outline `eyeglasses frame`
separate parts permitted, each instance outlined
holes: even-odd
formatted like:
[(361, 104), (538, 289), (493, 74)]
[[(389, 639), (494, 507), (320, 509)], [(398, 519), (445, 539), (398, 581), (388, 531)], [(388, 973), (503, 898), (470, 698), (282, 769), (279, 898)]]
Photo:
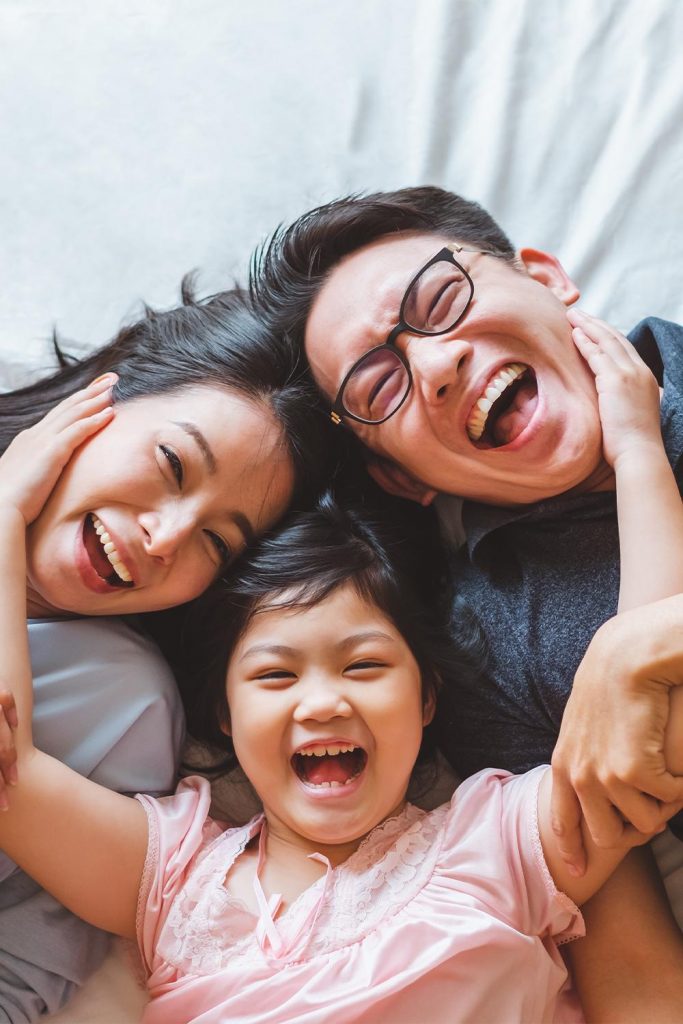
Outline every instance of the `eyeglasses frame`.
[[(385, 342), (370, 349), (355, 361), (345, 375), (339, 388), (330, 412), (330, 418), (336, 427), (341, 424), (343, 417), (368, 425), (380, 425), (396, 414), (405, 402), (411, 391), (413, 384), (412, 374), (407, 358), (397, 346), (396, 340), (400, 334), (406, 331), (417, 336), (436, 337), (449, 333), (463, 320), (469, 310), (474, 294), (474, 284), (468, 271), (455, 258), (456, 253), (472, 253), (497, 256), (496, 252), (488, 250), (468, 249), (456, 243), (449, 243), (417, 271), (406, 288), (399, 310), (399, 321), (389, 333)], [(461, 271), (469, 284), (470, 292), (463, 311), (451, 325), (441, 331), (430, 331), (420, 330), (407, 323), (404, 317), (405, 304), (412, 288), (423, 273), (436, 263), (442, 261), (449, 261)], [(343, 396), (346, 386), (358, 367), (372, 354), (386, 348), (390, 349), (398, 358), (406, 370), (408, 383), (404, 396), (395, 408), (386, 416), (380, 420), (369, 420), (358, 416), (347, 410), (343, 403)]]

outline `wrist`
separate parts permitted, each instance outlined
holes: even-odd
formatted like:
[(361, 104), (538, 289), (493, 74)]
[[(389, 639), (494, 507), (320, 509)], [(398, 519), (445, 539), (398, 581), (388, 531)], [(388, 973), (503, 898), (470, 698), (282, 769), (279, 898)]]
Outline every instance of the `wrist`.
[(633, 442), (613, 457), (612, 464), (615, 474), (635, 473), (642, 474), (657, 470), (662, 466), (670, 467), (662, 442), (660, 434), (650, 439), (644, 437)]
[(20, 508), (10, 500), (0, 497), (0, 528), (3, 532), (7, 530), (13, 531), (20, 530), (25, 531), (27, 527), (27, 522)]

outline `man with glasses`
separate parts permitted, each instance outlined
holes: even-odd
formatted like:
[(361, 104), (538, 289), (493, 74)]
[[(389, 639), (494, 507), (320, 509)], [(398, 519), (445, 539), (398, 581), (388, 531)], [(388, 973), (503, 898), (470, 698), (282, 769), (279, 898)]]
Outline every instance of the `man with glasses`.
[[(617, 611), (619, 572), (618, 543), (613, 472), (604, 459), (594, 379), (572, 342), (567, 310), (580, 293), (555, 257), (531, 248), (516, 252), (506, 235), (480, 206), (439, 189), (427, 187), (340, 200), (307, 214), (275, 236), (255, 267), (254, 285), (261, 302), (291, 343), (303, 348), (335, 429), (351, 431), (366, 449), (368, 471), (387, 492), (428, 504), (439, 494), (462, 497), (465, 541), (455, 564), (460, 591), (477, 616), (488, 638), (487, 676), (459, 694), (460, 717), (454, 731), (451, 759), (463, 775), (491, 765), (520, 772), (551, 759), (576, 671), (596, 630)], [(658, 759), (646, 765), (639, 746), (653, 720), (665, 721), (668, 689), (652, 687), (654, 634), (668, 647), (673, 684), (683, 682), (683, 659), (670, 624), (683, 625), (683, 601), (617, 618), (600, 638), (578, 678), (555, 758), (557, 815), (563, 829), (566, 859), (580, 873), (584, 863), (578, 824), (582, 807), (598, 842), (616, 842), (627, 818), (649, 832), (663, 822), (659, 802), (677, 798), (681, 788)], [(598, 961), (614, 1007), (615, 991), (623, 1001), (623, 1015), (608, 1017), (599, 1001), (600, 1019), (626, 1019), (640, 997), (656, 998), (641, 981), (630, 935), (646, 945), (673, 931), (642, 899), (638, 871), (628, 864), (593, 904), (598, 918), (602, 899), (610, 910), (621, 891), (632, 931), (601, 926), (604, 942), (587, 970), (594, 978)], [(683, 389), (683, 329), (653, 318), (640, 324), (631, 337), (657, 376), (667, 371), (662, 405), (664, 442), (674, 465), (683, 451), (678, 392)], [(601, 702), (620, 709), (611, 721), (590, 714), (599, 692)], [(647, 707), (634, 728), (634, 714), (626, 714), (629, 693), (633, 708)], [(643, 916), (634, 924), (635, 903)]]

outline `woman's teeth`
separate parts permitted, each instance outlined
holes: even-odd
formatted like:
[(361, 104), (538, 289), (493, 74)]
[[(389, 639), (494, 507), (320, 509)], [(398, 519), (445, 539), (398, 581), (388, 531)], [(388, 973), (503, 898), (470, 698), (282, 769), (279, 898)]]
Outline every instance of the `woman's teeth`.
[(101, 522), (95, 515), (91, 513), (91, 519), (105, 554), (114, 571), (122, 581), (128, 583), (132, 582), (132, 576), (122, 561), (120, 556), (108, 533)]
[(527, 368), (524, 364), (510, 363), (499, 370), (496, 374), (487, 384), (483, 394), (474, 405), (466, 423), (466, 428), (469, 438), (474, 441), (480, 440), (484, 432), (489, 412), (493, 405), (509, 386), (521, 377)]

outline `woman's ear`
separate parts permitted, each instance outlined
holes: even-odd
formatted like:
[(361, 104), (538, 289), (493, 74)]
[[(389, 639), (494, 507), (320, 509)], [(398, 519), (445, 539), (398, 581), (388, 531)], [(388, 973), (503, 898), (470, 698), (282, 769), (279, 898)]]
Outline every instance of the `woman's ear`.
[(430, 685), (423, 704), (423, 727), (425, 727), (432, 722), (436, 709), (436, 691), (434, 685)]
[(384, 490), (389, 494), (414, 501), (424, 506), (429, 506), (438, 493), (419, 481), (392, 461), (378, 456), (371, 455), (367, 462), (367, 470), (372, 479)]
[(570, 306), (579, 299), (580, 292), (559, 261), (555, 256), (532, 248), (524, 248), (518, 251), (518, 257), (524, 265), (529, 275), (537, 281), (549, 288), (565, 305)]

